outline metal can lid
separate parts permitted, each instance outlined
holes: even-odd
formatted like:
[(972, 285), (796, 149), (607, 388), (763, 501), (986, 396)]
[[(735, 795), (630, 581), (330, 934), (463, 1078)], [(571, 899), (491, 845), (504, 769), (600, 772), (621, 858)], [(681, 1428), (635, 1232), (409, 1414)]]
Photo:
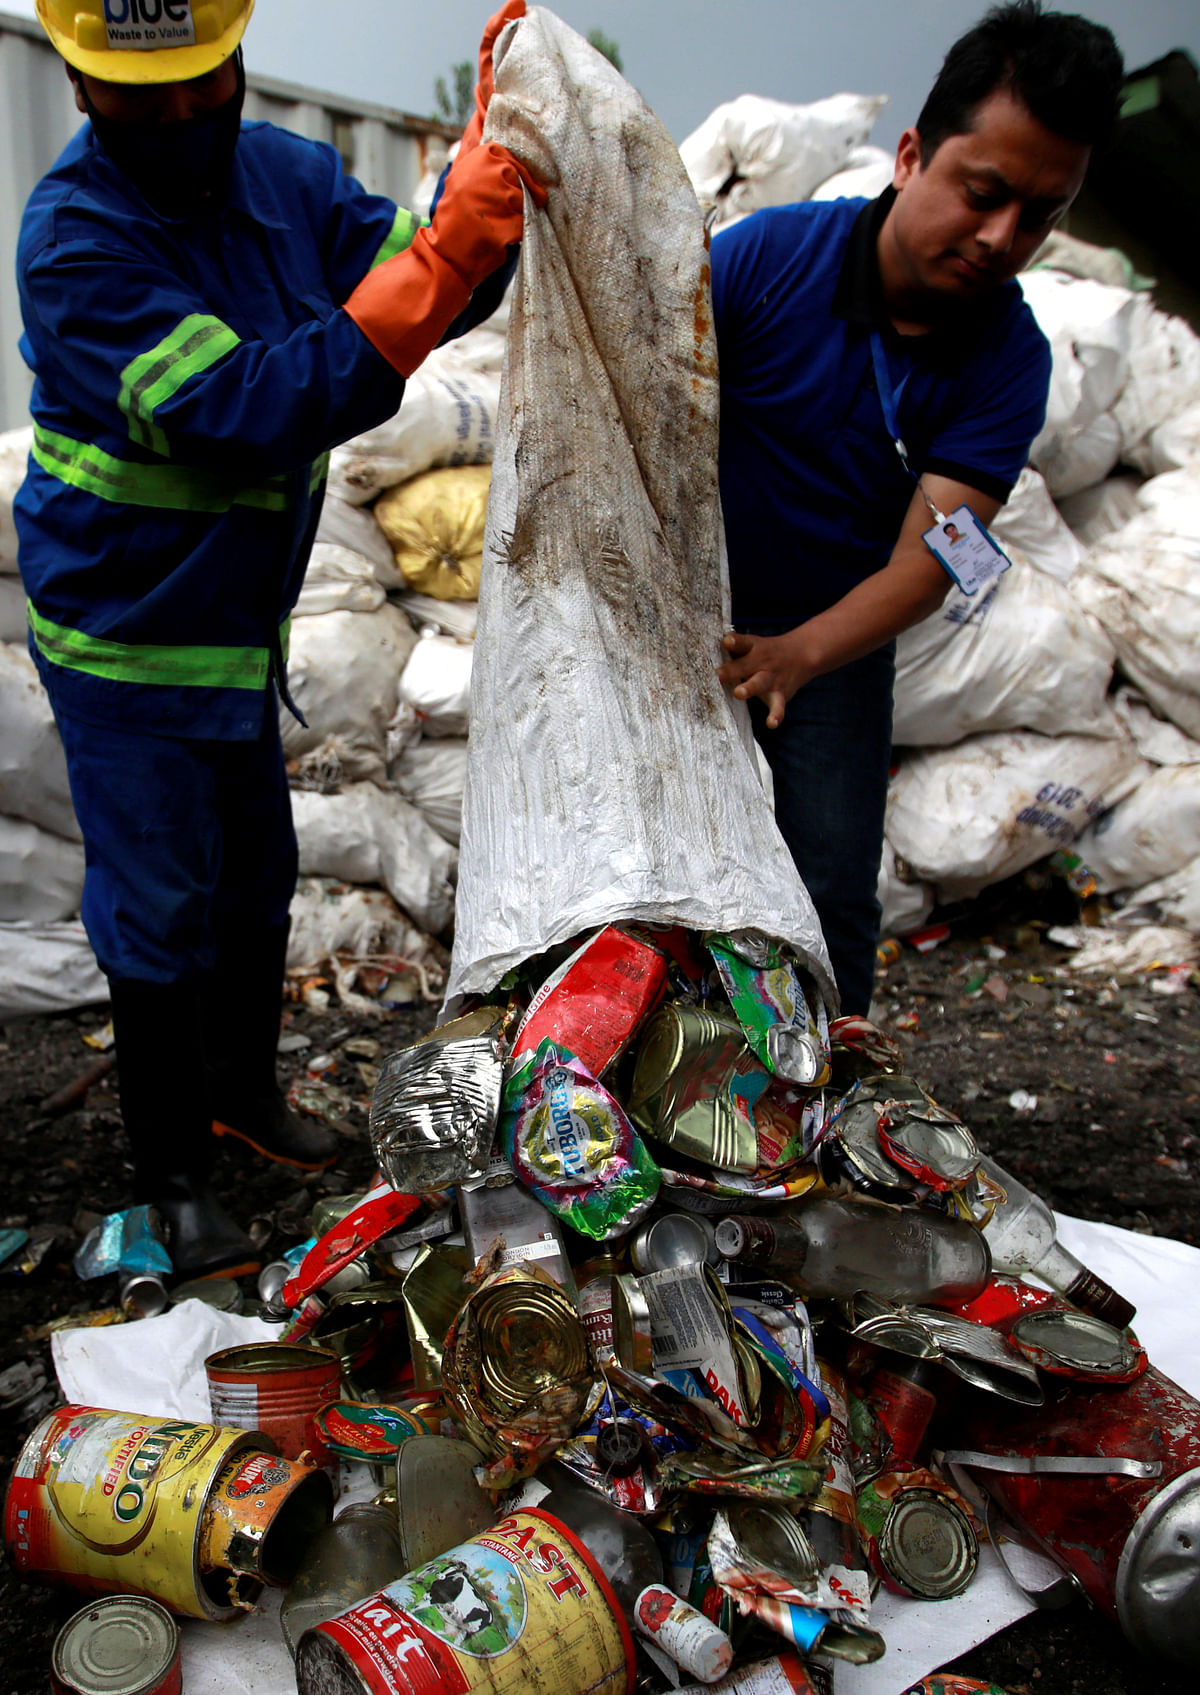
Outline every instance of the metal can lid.
[(240, 1310), (242, 1299), (241, 1291), (235, 1280), (224, 1278), (209, 1278), (178, 1284), (170, 1292), (169, 1299), (172, 1307), (190, 1299), (197, 1299), (219, 1310), (235, 1312)]
[(659, 1216), (642, 1225), (633, 1238), (630, 1249), (631, 1260), (635, 1271), (640, 1274), (702, 1263), (714, 1264), (719, 1257), (714, 1226), (704, 1215), (682, 1212), (671, 1212)]
[(959, 1506), (948, 1497), (931, 1490), (912, 1488), (899, 1492), (877, 1539), (878, 1556), (888, 1575), (901, 1590), (919, 1598), (944, 1599), (959, 1594), (969, 1584), (978, 1560), (978, 1542), (971, 1524)]
[(1023, 1314), (1009, 1329), (1010, 1338), (1026, 1357), (1048, 1372), (1078, 1377), (1123, 1379), (1136, 1372), (1140, 1362), (1139, 1352), (1122, 1332), (1104, 1320), (1091, 1314), (1049, 1308)]
[(734, 1538), (742, 1551), (801, 1590), (811, 1584), (819, 1569), (818, 1560), (807, 1534), (794, 1516), (781, 1506), (756, 1501), (728, 1502), (724, 1509)]
[(56, 1683), (72, 1695), (139, 1695), (156, 1689), (171, 1669), (178, 1655), (180, 1642), (178, 1626), (163, 1606), (148, 1598), (121, 1595), (99, 1599), (70, 1618), (58, 1634), (52, 1651), (51, 1670)]

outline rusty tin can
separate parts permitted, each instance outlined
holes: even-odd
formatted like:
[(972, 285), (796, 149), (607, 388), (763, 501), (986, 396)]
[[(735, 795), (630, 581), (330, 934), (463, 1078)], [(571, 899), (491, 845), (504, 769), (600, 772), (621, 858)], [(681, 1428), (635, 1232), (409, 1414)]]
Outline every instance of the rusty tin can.
[(330, 1519), (334, 1492), (326, 1473), (300, 1461), (261, 1450), (237, 1454), (226, 1461), (210, 1494), (200, 1540), (201, 1568), (249, 1573), (259, 1582), (275, 1587), (286, 1587), (294, 1577), (308, 1545)]
[(30, 1578), (95, 1594), (118, 1592), (150, 1596), (181, 1615), (213, 1620), (227, 1620), (254, 1600), (261, 1586), (254, 1576), (204, 1566), (201, 1551), (212, 1497), (225, 1467), (235, 1458), (262, 1452), (266, 1439), (238, 1430), (69, 1404), (47, 1415), (27, 1439), (10, 1480), (4, 1506), (4, 1536), (14, 1567)]
[(141, 1596), (117, 1595), (99, 1599), (71, 1617), (59, 1632), (52, 1649), (50, 1683), (51, 1695), (181, 1695), (182, 1685), (180, 1631), (174, 1619), (159, 1603)]
[(341, 1385), (341, 1361), (331, 1350), (285, 1341), (269, 1340), (230, 1346), (207, 1357), (205, 1363), (213, 1420), (219, 1425), (266, 1432), (284, 1456), (294, 1460), (307, 1453), (319, 1464), (330, 1463), (330, 1450), (314, 1423), (317, 1410), (340, 1397)]
[(1096, 1605), (1116, 1619), (1132, 1644), (1149, 1658), (1200, 1670), (1200, 1402), (1152, 1367), (1133, 1382), (1108, 1389), (1051, 1379), (1044, 1408), (1029, 1415), (978, 1402), (960, 1428), (965, 1447), (944, 1453), (946, 1463), (964, 1467), (997, 1503), (1008, 1520), (1076, 1579)]

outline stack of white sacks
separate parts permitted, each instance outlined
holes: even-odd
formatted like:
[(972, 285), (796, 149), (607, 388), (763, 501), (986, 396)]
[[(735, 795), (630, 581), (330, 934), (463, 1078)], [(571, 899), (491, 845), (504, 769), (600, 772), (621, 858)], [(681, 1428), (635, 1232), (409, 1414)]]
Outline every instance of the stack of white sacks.
[[(1129, 922), (1154, 923), (1159, 957), (1196, 960), (1200, 925), (1200, 665), (1200, 337), (1159, 310), (1123, 256), (1056, 236), (1021, 285), (1054, 350), (1049, 414), (1018, 487), (994, 526), (1013, 564), (991, 591), (970, 598), (953, 589), (939, 612), (899, 640), (895, 732), (899, 765), (891, 789), (881, 886), (887, 934), (921, 927), (937, 903), (963, 899), (1070, 845)], [(478, 572), (505, 332), (503, 308), (491, 322), (432, 356), (411, 383), (398, 416), (334, 452), (322, 525), (291, 632), (290, 679), (308, 729), (282, 715), (302, 855), (289, 964), (316, 969), (333, 959), (344, 988), (348, 960), (408, 958), (427, 993), (440, 986), (437, 937), (452, 922)], [(0, 928), (0, 1017), (103, 997), (77, 918), (83, 861), (52, 717), (25, 649), (10, 504), (24, 471), (29, 431), (0, 436)], [(843, 94), (802, 107), (747, 96), (718, 108), (680, 150), (717, 229), (763, 206), (801, 199), (876, 194), (891, 178), (891, 156), (866, 141), (884, 99)]]

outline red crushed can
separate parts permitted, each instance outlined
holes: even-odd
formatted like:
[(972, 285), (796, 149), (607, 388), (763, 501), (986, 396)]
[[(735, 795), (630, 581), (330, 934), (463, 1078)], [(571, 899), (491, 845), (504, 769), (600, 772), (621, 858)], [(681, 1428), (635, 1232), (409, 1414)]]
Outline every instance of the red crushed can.
[(963, 1449), (945, 1452), (946, 1463), (965, 1467), (996, 1501), (1007, 1518), (1077, 1580), (1095, 1604), (1116, 1620), (1131, 1643), (1145, 1656), (1200, 1670), (1200, 1403), (1153, 1367), (1132, 1382), (1115, 1387), (1076, 1384), (1067, 1379), (1047, 1379), (1045, 1406), (1027, 1413), (989, 1398), (977, 1398), (962, 1420)]

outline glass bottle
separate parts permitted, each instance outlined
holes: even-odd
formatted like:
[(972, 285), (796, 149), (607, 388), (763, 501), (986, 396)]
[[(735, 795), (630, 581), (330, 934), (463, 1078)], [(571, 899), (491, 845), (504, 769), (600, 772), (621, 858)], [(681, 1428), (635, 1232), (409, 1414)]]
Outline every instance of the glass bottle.
[(338, 1615), (357, 1601), (386, 1587), (406, 1571), (395, 1504), (385, 1500), (350, 1503), (316, 1536), (282, 1602), (281, 1625), (285, 1641), (294, 1657), (301, 1634), (308, 1628)]
[(1125, 1328), (1135, 1316), (1136, 1308), (1083, 1264), (1057, 1241), (1054, 1215), (1048, 1204), (988, 1156), (981, 1156), (978, 1175), (999, 1195), (993, 1214), (983, 1228), (996, 1271), (1020, 1275), (1032, 1273), (1071, 1302), (1119, 1328)]
[(913, 1303), (955, 1305), (981, 1292), (991, 1271), (989, 1249), (978, 1227), (921, 1207), (889, 1208), (857, 1200), (821, 1196), (798, 1201), (783, 1216), (731, 1215), (717, 1225), (717, 1248), (725, 1258), (742, 1265), (761, 1265), (808, 1297), (846, 1298), (864, 1290), (886, 1300)]
[(728, 1671), (734, 1653), (730, 1639), (719, 1627), (663, 1585), (662, 1555), (652, 1533), (635, 1517), (613, 1507), (595, 1491), (579, 1483), (557, 1462), (551, 1462), (538, 1475), (551, 1489), (536, 1500), (536, 1509), (560, 1520), (586, 1548), (605, 1575), (633, 1630), (666, 1654), (687, 1674), (704, 1682), (715, 1682)]

